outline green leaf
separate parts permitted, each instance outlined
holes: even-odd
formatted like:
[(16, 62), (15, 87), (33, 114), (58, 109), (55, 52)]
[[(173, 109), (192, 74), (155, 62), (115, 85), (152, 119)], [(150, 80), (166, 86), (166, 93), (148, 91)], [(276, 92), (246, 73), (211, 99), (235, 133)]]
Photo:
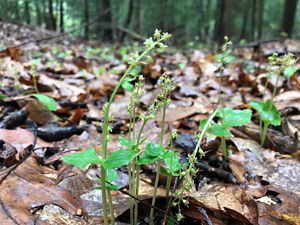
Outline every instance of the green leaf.
[(250, 104), (249, 105), (255, 109), (258, 113), (260, 115), (260, 119), (268, 125), (271, 124), (275, 126), (277, 126), (281, 124), (281, 121), (280, 114), (276, 108), (276, 107), (272, 101), (270, 100), (265, 101), (267, 102), (257, 101), (253, 100), (255, 101), (250, 102)]
[(174, 151), (165, 149), (162, 149), (162, 151), (158, 157), (161, 159), (166, 159), (167, 158), (174, 157), (176, 154)]
[(5, 100), (7, 97), (5, 94), (0, 94), (0, 100)]
[(166, 165), (166, 167), (169, 173), (170, 173), (174, 176), (179, 176), (180, 169), (181, 170), (188, 164), (181, 164), (180, 162), (180, 158), (178, 154), (175, 154), (175, 156), (168, 158), (164, 159), (164, 161)]
[(149, 143), (146, 145), (145, 152), (149, 155), (155, 157), (160, 155), (164, 149), (159, 145), (155, 143)]
[(118, 177), (119, 176), (116, 170), (114, 169), (107, 169), (106, 172), (106, 181), (110, 182), (111, 183), (115, 181)]
[(219, 111), (217, 115), (222, 121), (222, 126), (226, 127), (227, 128), (237, 126), (241, 126), (246, 124), (250, 122), (251, 121), (252, 111), (248, 109), (240, 110), (235, 110), (231, 108), (224, 108), (222, 113), (222, 110)]
[(57, 109), (57, 102), (52, 98), (42, 94), (34, 94), (31, 96), (34, 96), (36, 98), (45, 105), (48, 109), (52, 111), (56, 111)]
[(66, 163), (73, 165), (82, 169), (91, 164), (101, 164), (101, 161), (97, 152), (94, 148), (90, 148), (90, 149), (85, 150), (75, 153), (63, 156), (63, 157), (60, 159)]
[[(227, 127), (223, 126), (212, 121), (207, 131), (209, 133), (216, 136), (223, 137), (227, 137), (231, 135), (231, 134)], [(200, 129), (203, 130), (207, 122), (207, 119), (205, 119), (200, 121)]]
[(119, 141), (122, 146), (130, 147), (134, 145), (135, 144), (131, 141), (121, 136), (120, 138), (119, 136)]
[(137, 162), (138, 165), (143, 165), (147, 164), (152, 163), (159, 159), (158, 157), (148, 155), (146, 152), (143, 152), (139, 157), (138, 161)]
[(106, 169), (111, 169), (118, 168), (129, 163), (137, 154), (136, 152), (132, 152), (128, 150), (121, 149), (110, 153), (109, 157), (105, 159), (103, 163), (103, 167)]
[(106, 181), (109, 183), (106, 183), (106, 189), (108, 190), (112, 190), (116, 191), (120, 188), (118, 187), (120, 186), (112, 184), (112, 182), (116, 181), (116, 180), (118, 177), (119, 176), (116, 170), (114, 169), (107, 169), (106, 172)]
[(290, 66), (284, 69), (284, 76), (289, 78), (290, 77), (298, 70), (297, 67), (294, 66)]
[(129, 91), (132, 91), (134, 89), (134, 85), (130, 83), (131, 79), (128, 78), (127, 80), (126, 78), (122, 84), (122, 86), (125, 90)]

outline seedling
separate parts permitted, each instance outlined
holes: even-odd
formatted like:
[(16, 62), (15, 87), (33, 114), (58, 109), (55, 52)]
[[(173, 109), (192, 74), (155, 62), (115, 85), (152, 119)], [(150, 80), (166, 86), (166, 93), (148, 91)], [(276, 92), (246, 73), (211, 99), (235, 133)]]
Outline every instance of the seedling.
[[(226, 148), (226, 142), (225, 138), (231, 135), (230, 129), (231, 127), (242, 126), (250, 122), (251, 121), (252, 111), (248, 109), (240, 110), (235, 110), (231, 108), (227, 108), (220, 109), (216, 115), (220, 120), (220, 124), (212, 121), (210, 125), (208, 127), (206, 132), (219, 137), (221, 138), (221, 144), (223, 156), (225, 158), (227, 158), (228, 154), (228, 152)], [(202, 130), (206, 127), (207, 123), (207, 120), (201, 120), (200, 123), (200, 129)]]
[(32, 94), (32, 96), (36, 98), (42, 103), (46, 106), (45, 107), (51, 111), (56, 111), (57, 109), (57, 102), (52, 98), (42, 94)]
[[(260, 132), (261, 146), (263, 146), (266, 138), (267, 130), (269, 125), (278, 126), (281, 124), (280, 114), (274, 105), (273, 100), (277, 92), (278, 87), (278, 83), (280, 76), (284, 76), (288, 78), (292, 76), (296, 72), (297, 68), (294, 65), (297, 60), (295, 58), (293, 54), (289, 53), (281, 57), (278, 57), (278, 54), (274, 53), (273, 55), (269, 57), (269, 63), (268, 72), (269, 76), (276, 75), (276, 80), (272, 94), (271, 99), (265, 101), (261, 101), (253, 100), (249, 105), (255, 109), (258, 113), (260, 117)], [(265, 84), (265, 91), (269, 81), (267, 80)]]

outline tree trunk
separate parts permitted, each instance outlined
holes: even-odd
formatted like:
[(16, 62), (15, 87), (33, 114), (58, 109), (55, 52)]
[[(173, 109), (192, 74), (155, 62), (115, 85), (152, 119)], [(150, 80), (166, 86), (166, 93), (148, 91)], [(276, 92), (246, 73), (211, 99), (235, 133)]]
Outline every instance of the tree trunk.
[(206, 36), (205, 40), (207, 44), (208, 43), (210, 39), (210, 33), (209, 29), (210, 25), (209, 25), (211, 17), (211, 13), (210, 15), (211, 9), (211, 2), (212, 1), (208, 0), (206, 2), (206, 14), (205, 18), (206, 16), (205, 29), (204, 27), (205, 33), (205, 38)]
[(40, 4), (37, 2), (35, 5), (36, 12), (37, 18), (37, 25), (40, 26), (42, 25), (42, 17), (40, 8)]
[(224, 36), (226, 36), (230, 35), (230, 29), (229, 31), (230, 23), (229, 17), (230, 9), (232, 4), (232, 0), (219, 0), (217, 1), (216, 16), (215, 32), (214, 39), (220, 44), (222, 44), (224, 40)]
[(52, 0), (48, 0), (48, 4), (49, 20), (49, 29), (52, 30), (56, 30), (56, 22), (53, 11), (53, 2)]
[(31, 22), (30, 12), (29, 7), (29, 2), (30, 1), (26, 0), (24, 2), (24, 16), (27, 24), (30, 24)]
[[(127, 16), (124, 24), (124, 28), (129, 29), (130, 24), (132, 20), (133, 12), (133, 7), (134, 5), (133, 0), (129, 0), (129, 3)], [(123, 41), (124, 39), (126, 34), (123, 30), (120, 40)]]
[(258, 7), (259, 5), (258, 14), (258, 27), (257, 25), (258, 31), (257, 30), (258, 35), (258, 39), (260, 40), (262, 39), (263, 27), (263, 20), (264, 4), (264, 0), (259, 0), (259, 2)]
[(143, 34), (143, 27), (144, 11), (144, 0), (138, 0), (138, 22), (137, 26), (138, 32), (139, 34)]
[(103, 19), (99, 22), (101, 23), (102, 22), (104, 23), (103, 30), (103, 40), (107, 41), (111, 41), (113, 39), (112, 24), (112, 17), (110, 0), (102, 0), (102, 7), (101, 7), (103, 11), (105, 11), (110, 10), (104, 14), (100, 19)]
[(256, 29), (255, 30), (256, 26), (256, 0), (253, 0), (252, 3), (252, 14), (251, 29), (251, 37), (252, 41), (255, 40), (255, 35), (256, 37), (255, 33)]
[(7, 14), (8, 9), (7, 0), (2, 0), (1, 8), (2, 6), (1, 15), (2, 13), (1, 18), (2, 21), (7, 21), (8, 19), (8, 12)]
[(250, 5), (251, 2), (248, 0), (245, 1), (247, 2), (246, 7), (244, 13), (243, 21), (242, 25), (242, 29), (240, 37), (240, 41), (242, 39), (246, 39), (247, 37), (246, 33), (247, 29), (246, 30), (247, 26), (249, 14), (248, 16), (249, 13)]
[(291, 37), (293, 32), (294, 20), (295, 17), (298, 0), (285, 0), (283, 17), (282, 20), (282, 24), (281, 31), (285, 33), (286, 33), (287, 37)]
[(60, 32), (63, 33), (64, 33), (64, 13), (63, 2), (64, 4), (63, 0), (60, 0)]
[(15, 1), (15, 21), (20, 21), (20, 12), (19, 5), (19, 1)]
[[(88, 0), (84, 0), (84, 23), (89, 23), (89, 4)], [(84, 29), (84, 37), (85, 39), (89, 39), (89, 26), (85, 26)]]

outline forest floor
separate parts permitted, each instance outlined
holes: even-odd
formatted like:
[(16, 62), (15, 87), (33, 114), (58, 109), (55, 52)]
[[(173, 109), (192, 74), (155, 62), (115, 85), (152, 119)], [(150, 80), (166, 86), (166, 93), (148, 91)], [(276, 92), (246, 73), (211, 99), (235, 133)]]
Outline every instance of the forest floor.
[[(0, 164), (1, 168), (0, 177), (0, 223), (5, 225), (16, 224), (98, 224), (102, 220), (101, 195), (97, 182), (98, 166), (91, 166), (83, 171), (61, 162), (60, 158), (64, 155), (93, 147), (101, 153), (101, 130), (100, 123), (103, 117), (102, 108), (120, 77), (127, 68), (126, 59), (140, 47), (136, 45), (119, 47), (91, 42), (84, 42), (68, 37), (38, 42), (34, 41), (54, 34), (44, 31), (16, 25), (0, 23), (0, 98)], [(195, 181), (194, 189), (189, 193), (190, 206), (182, 211), (186, 219), (180, 224), (259, 224), (263, 225), (288, 224), (300, 224), (299, 212), (300, 208), (300, 83), (299, 74), (300, 63), (295, 64), (299, 71), (289, 78), (279, 78), (279, 90), (274, 102), (282, 117), (281, 126), (269, 128), (265, 144), (261, 148), (259, 141), (258, 114), (254, 113), (252, 123), (231, 129), (232, 135), (225, 140), (229, 149), (228, 166), (214, 162), (222, 158), (219, 138), (207, 141), (207, 155), (198, 162), (199, 175)], [(174, 88), (171, 95), (172, 101), (167, 110), (167, 127), (163, 142), (167, 143), (172, 130), (179, 133), (174, 147), (184, 159), (195, 149), (195, 134), (199, 129), (199, 121), (208, 117), (216, 107), (218, 96), (220, 65), (215, 61), (216, 54), (207, 50), (195, 48), (187, 50), (171, 48), (164, 53), (153, 55), (154, 59), (153, 63), (143, 63), (138, 67), (146, 79), (145, 93), (142, 97), (139, 112), (146, 110), (159, 93), (158, 78), (165, 72), (170, 74)], [(264, 88), (268, 58), (274, 52), (282, 53), (289, 51), (296, 53), (300, 46), (300, 42), (293, 40), (261, 44), (258, 51), (250, 47), (240, 47), (233, 50), (234, 59), (225, 69), (222, 80), (222, 98), (225, 106), (240, 109), (251, 108), (248, 104), (251, 100), (269, 98), (274, 88), (275, 81), (272, 76), (265, 92)], [(117, 138), (128, 133), (129, 115), (126, 107), (130, 100), (128, 91), (120, 90), (111, 108), (111, 113), (114, 119), (112, 123), (112, 140), (109, 144), (109, 152), (120, 148)], [(154, 167), (150, 165), (142, 168), (140, 192), (141, 202), (150, 202), (153, 190)], [(113, 191), (113, 200), (120, 225), (128, 223), (129, 213), (128, 196), (119, 191)], [(33, 80), (36, 79), (38, 91), (56, 100), (58, 107), (55, 111), (51, 111), (30, 94), (37, 92)], [(148, 140), (158, 144), (160, 135), (159, 125), (155, 121), (148, 124), (145, 129)], [(125, 168), (120, 170), (117, 182), (122, 189), (127, 190), (128, 178)], [(140, 224), (145, 224), (144, 220), (150, 208), (141, 207)], [(164, 193), (164, 178), (162, 178), (158, 193)], [(162, 194), (158, 202), (165, 208), (164, 199)], [(27, 45), (19, 45), (30, 41)]]

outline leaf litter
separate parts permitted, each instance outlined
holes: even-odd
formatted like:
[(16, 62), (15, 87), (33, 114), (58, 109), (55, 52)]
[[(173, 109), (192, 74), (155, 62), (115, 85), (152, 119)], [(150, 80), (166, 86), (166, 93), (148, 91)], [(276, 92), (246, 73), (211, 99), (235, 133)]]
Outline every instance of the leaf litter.
[[(106, 46), (100, 45), (98, 54), (91, 53), (89, 43), (83, 43), (71, 38), (30, 45), (19, 48), (8, 48), (1, 56), (0, 72), (1, 76), (1, 125), (0, 133), (1, 145), (1, 174), (5, 174), (8, 168), (20, 160), (26, 148), (34, 143), (35, 131), (38, 137), (33, 154), (4, 179), (1, 185), (3, 190), (0, 195), (1, 211), (1, 222), (8, 224), (40, 224), (46, 223), (53, 224), (57, 221), (61, 224), (99, 224), (102, 215), (100, 190), (95, 189), (98, 185), (98, 166), (91, 166), (82, 171), (66, 165), (59, 160), (68, 154), (93, 147), (96, 154), (101, 152), (101, 129), (99, 125), (103, 117), (101, 109), (122, 74), (128, 66), (116, 52), (118, 48), (109, 45), (109, 53), (100, 53)], [(229, 147), (229, 166), (220, 165), (221, 150), (220, 140), (205, 140), (201, 147), (207, 151), (206, 156), (199, 161), (197, 179), (189, 197), (190, 207), (184, 208), (185, 224), (193, 222), (219, 224), (299, 224), (300, 191), (299, 134), (300, 115), (299, 100), (299, 70), (294, 75), (279, 82), (280, 92), (273, 100), (283, 119), (281, 127), (270, 127), (263, 148), (259, 144), (259, 128), (253, 124), (228, 129), (234, 136), (226, 137), (226, 142)], [(217, 103), (219, 65), (215, 60), (215, 54), (199, 50), (178, 50), (174, 53), (170, 52), (156, 55), (153, 62), (141, 65), (141, 70), (146, 78), (146, 92), (142, 99), (138, 111), (143, 112), (157, 95), (158, 79), (164, 72), (170, 73), (173, 82), (172, 103), (168, 106), (166, 133), (163, 143), (167, 144), (171, 130), (175, 129), (180, 134), (175, 146), (184, 161), (197, 144), (193, 133), (198, 129), (200, 119), (206, 119)], [(266, 59), (270, 54), (287, 46), (292, 49), (300, 44), (293, 40), (274, 45), (261, 45), (262, 51), (258, 57), (251, 50), (235, 49), (236, 61), (226, 68), (222, 81), (221, 93), (225, 106), (240, 109), (250, 108), (248, 104), (252, 99), (262, 100), (265, 77)], [(112, 106), (112, 112), (114, 116), (112, 140), (107, 148), (112, 152), (119, 148), (118, 136), (127, 136), (129, 117), (126, 107), (129, 100), (126, 90), (121, 90)], [(140, 194), (141, 220), (147, 218), (147, 206), (142, 203), (150, 202), (153, 185), (153, 168), (149, 167), (143, 168)], [(129, 196), (120, 191), (114, 191), (113, 198), (116, 208), (116, 215), (124, 223), (128, 222)], [(157, 143), (159, 139), (158, 115), (158, 120), (146, 126), (145, 131), (149, 140)], [(126, 168), (122, 167), (118, 173), (120, 186), (126, 191), (128, 180)], [(47, 106), (27, 95), (34, 93), (34, 81), (41, 96), (34, 96), (51, 103)], [(163, 186), (161, 184), (159, 201), (164, 205)], [(272, 78), (265, 96), (271, 95), (273, 82)], [(10, 47), (20, 42), (16, 38), (9, 40)], [(163, 185), (165, 177), (161, 177), (160, 181)], [(35, 37), (46, 34), (34, 33)], [(33, 80), (32, 74), (36, 74), (36, 81)], [(27, 121), (34, 121), (36, 127)], [(258, 117), (254, 114), (254, 124)], [(248, 70), (253, 66), (254, 70)]]

